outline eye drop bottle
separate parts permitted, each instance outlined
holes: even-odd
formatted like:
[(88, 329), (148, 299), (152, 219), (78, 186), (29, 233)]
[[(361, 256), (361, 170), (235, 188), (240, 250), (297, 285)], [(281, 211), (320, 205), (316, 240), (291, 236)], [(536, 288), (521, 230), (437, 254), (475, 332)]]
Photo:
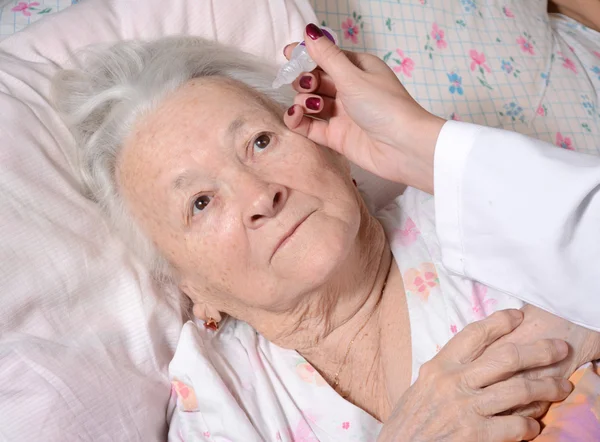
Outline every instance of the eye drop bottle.
[[(275, 90), (285, 84), (290, 84), (303, 72), (310, 72), (315, 69), (318, 65), (310, 58), (304, 40), (293, 49), (293, 50), (289, 61), (281, 67), (272, 85)], [(320, 27), (326, 37), (336, 44), (337, 44), (337, 37), (334, 31), (326, 27)]]

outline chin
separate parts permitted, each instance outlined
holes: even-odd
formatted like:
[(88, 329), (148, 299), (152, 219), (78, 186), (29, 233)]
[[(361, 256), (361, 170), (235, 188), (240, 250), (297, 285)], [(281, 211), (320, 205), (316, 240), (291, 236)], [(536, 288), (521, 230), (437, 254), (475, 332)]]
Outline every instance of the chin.
[(307, 220), (306, 225), (301, 226), (302, 230), (297, 232), (297, 236), (287, 245), (286, 250), (281, 250), (277, 262), (278, 273), (285, 272), (285, 278), (290, 280), (308, 290), (315, 288), (326, 283), (350, 254), (355, 245), (359, 227), (359, 217), (356, 217), (356, 222), (349, 223), (317, 212), (312, 219)]

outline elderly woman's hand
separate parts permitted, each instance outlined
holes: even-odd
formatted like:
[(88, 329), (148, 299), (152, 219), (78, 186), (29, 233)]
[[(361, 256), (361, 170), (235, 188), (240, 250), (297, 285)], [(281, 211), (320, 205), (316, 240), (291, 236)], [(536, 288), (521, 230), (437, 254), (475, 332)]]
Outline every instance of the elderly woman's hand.
[[(331, 148), (341, 153), (356, 164), (386, 179), (405, 183), (429, 192), (433, 193), (433, 157), (436, 141), (444, 121), (423, 109), (407, 92), (390, 68), (377, 56), (342, 51), (327, 38), (323, 38), (320, 29), (312, 24), (307, 26), (306, 46), (310, 55), (320, 67), (314, 71), (300, 76), (292, 85), (299, 92), (294, 103), (283, 118), (288, 127), (317, 143)], [(285, 54), (289, 57), (295, 44), (286, 46)], [(307, 118), (307, 114), (320, 119)]]
[(517, 406), (539, 401), (561, 401), (570, 393), (572, 386), (567, 380), (554, 378), (532, 379), (521, 377), (513, 377), (514, 373), (533, 368), (547, 366), (562, 360), (567, 356), (567, 346), (563, 340), (544, 340), (525, 345), (507, 343), (494, 348), (488, 347), (495, 341), (515, 329), (522, 322), (522, 314), (517, 310), (504, 310), (496, 313), (484, 320), (471, 324), (458, 334), (430, 361), (422, 366), (418, 379), (401, 398), (392, 415), (385, 424), (377, 442), (479, 441), (494, 442), (529, 440), (537, 436), (540, 430), (539, 423), (534, 419), (517, 415), (498, 415)]
[[(500, 339), (490, 346), (490, 350), (497, 348), (508, 343), (523, 344), (531, 344), (540, 339), (562, 339), (569, 345), (569, 352), (566, 358), (554, 364), (525, 371), (519, 375), (532, 379), (538, 379), (544, 377), (561, 377), (568, 379), (581, 365), (600, 358), (600, 333), (584, 328), (536, 307), (530, 304), (521, 309), (524, 314), (524, 320), (514, 331)], [(540, 417), (545, 413), (550, 405), (550, 402), (537, 402), (524, 407), (520, 407), (512, 412), (520, 415), (534, 417)]]

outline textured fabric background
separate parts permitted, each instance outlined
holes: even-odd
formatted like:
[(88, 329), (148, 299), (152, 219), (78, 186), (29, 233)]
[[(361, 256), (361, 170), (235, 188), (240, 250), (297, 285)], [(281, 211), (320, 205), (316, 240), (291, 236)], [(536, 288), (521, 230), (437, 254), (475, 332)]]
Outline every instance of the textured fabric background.
[(514, 130), (565, 147), (591, 153), (599, 153), (597, 141), (600, 131), (597, 108), (597, 93), (600, 77), (600, 34), (561, 15), (547, 16), (545, 0), (487, 0), (310, 0), (321, 22), (338, 31), (343, 48), (374, 53), (387, 61), (410, 92), (422, 105), (440, 116)]

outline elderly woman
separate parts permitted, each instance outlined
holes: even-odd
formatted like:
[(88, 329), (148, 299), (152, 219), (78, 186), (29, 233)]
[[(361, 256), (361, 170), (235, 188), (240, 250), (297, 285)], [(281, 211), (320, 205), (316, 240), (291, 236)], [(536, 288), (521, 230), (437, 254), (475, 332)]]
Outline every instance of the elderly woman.
[[(383, 223), (370, 214), (351, 176), (349, 162), (342, 156), (289, 129), (281, 116), (294, 99), (291, 89), (273, 90), (274, 68), (234, 49), (193, 38), (175, 38), (146, 43), (126, 42), (89, 52), (79, 69), (61, 72), (54, 83), (57, 106), (68, 121), (79, 144), (81, 172), (91, 195), (132, 249), (166, 287), (175, 287), (193, 303), (193, 313), (209, 327), (195, 332), (208, 343), (194, 347), (202, 355), (200, 364), (188, 364), (185, 399), (190, 407), (181, 428), (200, 439), (216, 435), (233, 440), (351, 440), (373, 440), (400, 400), (403, 412), (423, 417), (425, 400), (440, 411), (437, 428), (423, 422), (419, 439), (406, 433), (407, 440), (451, 440), (518, 440), (535, 436), (540, 428), (530, 420), (506, 415), (492, 435), (489, 417), (532, 402), (561, 400), (571, 387), (552, 377), (538, 379), (510, 378), (513, 373), (562, 361), (567, 354), (564, 342), (540, 338), (565, 338), (576, 350), (553, 370), (532, 375), (569, 376), (576, 367), (599, 356), (598, 335), (530, 307), (523, 323), (508, 339), (520, 345), (500, 345), (494, 354), (483, 349), (521, 323), (519, 313), (493, 315), (484, 326), (465, 330), (445, 347), (417, 380), (420, 368), (464, 326), (499, 309), (521, 307), (522, 303), (473, 282), (449, 275), (440, 264), (431, 223), (432, 204), (424, 194), (412, 189), (382, 214)], [(310, 112), (331, 117), (333, 100), (316, 95), (299, 94), (285, 116), (288, 122)], [(210, 396), (209, 374), (221, 377), (235, 399), (227, 403), (236, 409), (224, 409), (219, 398)], [(289, 374), (298, 370), (315, 374), (308, 383)], [(310, 412), (297, 407), (308, 399), (315, 406)], [(194, 370), (208, 375), (193, 383)], [(211, 418), (203, 405), (220, 411)], [(241, 424), (232, 417), (241, 413), (247, 419)], [(223, 352), (206, 356), (210, 348)], [(324, 80), (321, 93), (329, 86)]]

